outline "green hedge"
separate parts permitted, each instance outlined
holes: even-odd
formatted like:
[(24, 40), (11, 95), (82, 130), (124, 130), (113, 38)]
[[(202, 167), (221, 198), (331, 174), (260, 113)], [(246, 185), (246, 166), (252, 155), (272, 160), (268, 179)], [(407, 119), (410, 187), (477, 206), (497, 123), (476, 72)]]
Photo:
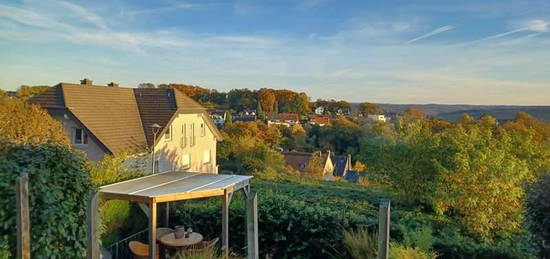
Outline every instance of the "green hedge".
[(94, 189), (85, 166), (85, 161), (82, 155), (75, 153), (66, 147), (54, 144), (35, 145), (31, 144), (17, 144), (0, 140), (0, 196), (0, 229), (3, 239), (2, 243), (7, 243), (11, 254), (16, 255), (16, 236), (15, 181), (20, 173), (25, 172), (29, 174), (29, 193), (31, 242), (32, 256), (40, 258), (80, 258), (85, 257), (86, 245), (86, 206), (89, 195)]
[[(375, 188), (340, 182), (311, 181), (305, 180), (301, 182), (283, 181), (276, 182), (254, 179), (252, 185), (253, 190), (258, 192), (258, 203), (260, 256), (270, 255), (274, 258), (348, 258), (349, 256), (343, 244), (342, 230), (365, 228), (377, 232), (378, 216), (378, 201), (389, 195)], [(393, 198), (392, 203), (391, 227), (390, 234), (392, 241), (427, 251), (434, 250), (443, 258), (528, 258), (531, 252), (526, 249), (525, 240), (521, 237), (497, 241), (493, 244), (487, 244), (466, 235), (456, 222), (407, 207)], [(176, 215), (172, 222), (189, 226), (210, 238), (221, 235), (221, 198), (178, 203)], [(239, 194), (234, 197), (230, 207), (230, 246), (233, 251), (243, 254), (245, 236), (245, 204), (243, 196)]]

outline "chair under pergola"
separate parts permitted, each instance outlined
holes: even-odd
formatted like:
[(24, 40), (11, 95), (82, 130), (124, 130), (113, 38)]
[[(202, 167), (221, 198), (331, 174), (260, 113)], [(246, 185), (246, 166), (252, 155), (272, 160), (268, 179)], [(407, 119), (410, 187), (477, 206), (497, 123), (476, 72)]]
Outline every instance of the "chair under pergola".
[[(258, 234), (257, 211), (257, 195), (250, 190), (250, 180), (253, 176), (196, 173), (176, 172), (166, 172), (161, 174), (150, 175), (101, 187), (97, 193), (93, 194), (88, 202), (88, 258), (99, 258), (100, 251), (98, 234), (97, 229), (99, 221), (98, 212), (98, 203), (100, 199), (104, 200), (111, 199), (127, 200), (139, 203), (149, 219), (149, 258), (156, 254), (157, 204), (210, 197), (222, 197), (222, 251), (227, 257), (229, 244), (229, 205), (233, 194), (241, 189), (247, 198), (246, 207), (247, 258), (258, 258)], [(167, 213), (170, 206), (165, 206)], [(167, 216), (164, 223), (168, 224)]]

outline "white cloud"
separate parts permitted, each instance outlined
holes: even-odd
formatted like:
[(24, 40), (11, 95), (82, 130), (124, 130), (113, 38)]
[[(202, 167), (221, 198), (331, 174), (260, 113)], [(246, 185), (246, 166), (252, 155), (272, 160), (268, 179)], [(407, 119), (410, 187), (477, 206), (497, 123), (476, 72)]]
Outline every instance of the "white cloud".
[(496, 39), (511, 35), (522, 32), (530, 31), (531, 32), (536, 32), (529, 37), (534, 37), (540, 35), (540, 34), (548, 32), (550, 28), (550, 24), (546, 21), (537, 19), (533, 20), (529, 20), (521, 23), (521, 27), (506, 32), (500, 33), (486, 37), (477, 41), (483, 41)]
[(413, 43), (415, 42), (441, 33), (455, 29), (455, 27), (450, 25), (446, 25), (438, 28), (432, 31), (420, 36), (410, 40), (406, 42), (408, 44)]

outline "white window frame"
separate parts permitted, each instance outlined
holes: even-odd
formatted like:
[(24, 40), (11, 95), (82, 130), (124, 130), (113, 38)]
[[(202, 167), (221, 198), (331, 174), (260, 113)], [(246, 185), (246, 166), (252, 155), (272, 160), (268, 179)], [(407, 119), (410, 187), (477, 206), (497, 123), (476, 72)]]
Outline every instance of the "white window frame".
[[(84, 129), (80, 128), (73, 128), (73, 144), (79, 146), (81, 146), (88, 145), (89, 141), (88, 140), (88, 136)], [(77, 135), (80, 135), (80, 143), (77, 143)], [(78, 132), (80, 129), (80, 134), (77, 134), (77, 130)]]
[(203, 163), (206, 164), (210, 163), (211, 161), (211, 152), (208, 148), (208, 150), (203, 151)]
[(164, 134), (164, 139), (165, 141), (169, 141), (172, 140), (172, 126), (170, 126), (172, 125), (168, 126)]
[(185, 148), (187, 144), (187, 132), (186, 125), (187, 127), (186, 123), (183, 123), (182, 126), (182, 137), (181, 142), (182, 148)]
[(201, 123), (201, 137), (205, 137), (206, 135), (206, 125), (203, 123)]
[[(191, 166), (191, 154), (187, 153), (185, 154), (183, 154), (181, 159), (182, 163), (182, 169), (189, 169)], [(187, 164), (184, 163), (187, 162)]]
[(196, 144), (195, 133), (195, 125), (193, 122), (190, 126), (191, 128), (190, 145), (190, 146), (194, 146)]

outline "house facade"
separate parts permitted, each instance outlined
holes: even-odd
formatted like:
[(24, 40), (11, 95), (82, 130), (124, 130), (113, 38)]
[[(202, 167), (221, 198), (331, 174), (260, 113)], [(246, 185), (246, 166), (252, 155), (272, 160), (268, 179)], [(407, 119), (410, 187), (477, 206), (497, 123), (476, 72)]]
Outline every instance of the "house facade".
[(60, 83), (42, 94), (31, 99), (31, 102), (41, 105), (56, 119), (60, 121), (70, 138), (74, 148), (84, 151), (90, 160), (99, 161), (106, 155), (127, 152), (132, 154), (133, 162), (144, 165), (149, 173), (152, 169), (152, 152), (155, 152), (155, 172), (161, 172), (171, 170), (177, 170), (210, 173), (217, 173), (216, 150), (216, 142), (221, 140), (221, 135), (212, 120), (201, 105), (175, 89), (147, 89), (123, 88), (113, 83), (106, 86), (93, 85), (91, 80), (83, 79), (80, 84)]
[(295, 113), (268, 113), (267, 115), (268, 125), (280, 125), (288, 127), (295, 125), (300, 123), (300, 115)]
[(386, 122), (387, 120), (386, 116), (382, 114), (378, 114), (374, 115), (370, 114), (366, 117), (369, 119), (373, 121)]

